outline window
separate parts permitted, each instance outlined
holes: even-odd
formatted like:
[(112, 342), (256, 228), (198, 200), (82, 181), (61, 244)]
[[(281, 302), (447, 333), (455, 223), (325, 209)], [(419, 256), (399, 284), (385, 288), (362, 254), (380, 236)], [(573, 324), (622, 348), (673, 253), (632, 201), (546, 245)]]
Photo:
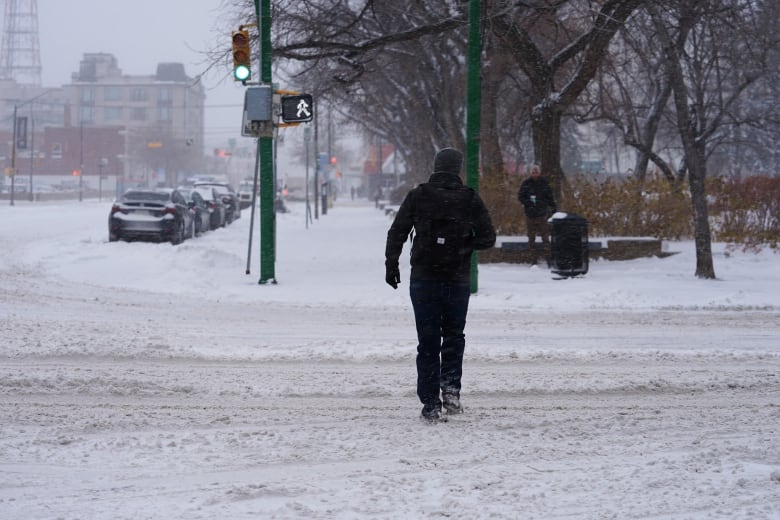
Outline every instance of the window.
[(122, 199), (127, 200), (141, 200), (163, 202), (167, 202), (169, 198), (168, 194), (164, 192), (144, 191), (129, 191), (122, 195)]
[(82, 87), (80, 92), (81, 100), (81, 104), (94, 104), (94, 87)]
[(168, 106), (159, 106), (158, 109), (158, 120), (161, 121), (171, 121), (171, 108)]
[(104, 110), (104, 117), (106, 121), (115, 121), (122, 120), (124, 115), (122, 107), (106, 107)]
[(131, 120), (139, 121), (143, 121), (147, 119), (146, 110), (147, 109), (140, 107), (131, 108), (130, 117)]
[(79, 112), (79, 123), (94, 123), (94, 106), (89, 106), (81, 105)]
[(147, 92), (145, 88), (133, 88), (131, 91), (131, 101), (147, 101)]
[(173, 98), (171, 88), (166, 86), (167, 87), (160, 87), (159, 91), (158, 100), (158, 105), (163, 106), (163, 105), (167, 106), (171, 106)]
[(104, 92), (104, 101), (123, 101), (123, 88), (118, 86), (106, 86)]

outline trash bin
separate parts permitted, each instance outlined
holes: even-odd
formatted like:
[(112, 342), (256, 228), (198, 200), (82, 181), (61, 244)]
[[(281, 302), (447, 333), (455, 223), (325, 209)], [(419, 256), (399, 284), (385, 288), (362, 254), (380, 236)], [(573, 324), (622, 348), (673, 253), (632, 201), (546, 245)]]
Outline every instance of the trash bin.
[(588, 270), (589, 260), (588, 254), (589, 250), (588, 239), (587, 220), (579, 215), (571, 213), (556, 212), (548, 221), (550, 227), (551, 271), (563, 277), (570, 277), (587, 274)]

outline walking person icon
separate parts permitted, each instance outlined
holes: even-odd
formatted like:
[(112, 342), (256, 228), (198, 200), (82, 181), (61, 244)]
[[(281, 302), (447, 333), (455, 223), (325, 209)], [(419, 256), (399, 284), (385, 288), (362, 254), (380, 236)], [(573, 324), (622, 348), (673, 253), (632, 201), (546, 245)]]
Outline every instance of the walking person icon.
[(300, 118), (303, 117), (307, 117), (307, 118), (311, 116), (308, 103), (302, 98), (299, 102), (297, 106), (297, 111), (296, 115)]
[(314, 109), (314, 101), (311, 95), (307, 94), (302, 94), (298, 95), (289, 95), (281, 97), (282, 120), (287, 123), (302, 122), (308, 122), (313, 119)]

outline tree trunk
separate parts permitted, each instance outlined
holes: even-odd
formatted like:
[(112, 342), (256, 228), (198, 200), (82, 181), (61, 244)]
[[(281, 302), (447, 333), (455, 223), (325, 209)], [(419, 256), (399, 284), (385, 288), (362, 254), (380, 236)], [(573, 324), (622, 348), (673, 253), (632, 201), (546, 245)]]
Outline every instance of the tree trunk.
[(551, 185), (556, 203), (560, 203), (561, 199), (564, 176), (560, 163), (561, 155), (561, 147), (560, 143), (561, 135), (561, 115), (556, 106), (547, 106), (542, 102), (534, 108), (532, 119), (533, 141), (535, 162), (540, 165), (543, 176), (547, 178)]
[(689, 99), (696, 97), (691, 95), (683, 73), (682, 56), (687, 36), (697, 20), (694, 12), (679, 16), (680, 34), (673, 40), (666, 31), (660, 18), (654, 12), (654, 18), (667, 54), (666, 66), (670, 81), (674, 103), (678, 130), (683, 147), (685, 168), (680, 171), (687, 170), (691, 195), (696, 255), (696, 276), (705, 279), (716, 279), (711, 248), (711, 232), (708, 219), (708, 212), (705, 188), (706, 170), (706, 140), (702, 135), (703, 127), (694, 115), (696, 105), (689, 106)]
[(706, 167), (704, 144), (696, 144), (695, 153), (687, 155), (688, 159), (688, 175), (691, 194), (694, 224), (694, 233), (696, 256), (696, 268), (695, 275), (700, 278), (707, 279), (716, 279), (711, 244), (711, 231), (708, 216), (707, 198), (705, 189)]
[(481, 125), (480, 133), (481, 167), (482, 174), (487, 177), (496, 176), (501, 176), (505, 173), (503, 157), (499, 140), (498, 119), (497, 111), (501, 103), (497, 102), (500, 85), (503, 78), (503, 71), (499, 71), (499, 67), (494, 62), (488, 62), (483, 70), (482, 90)]

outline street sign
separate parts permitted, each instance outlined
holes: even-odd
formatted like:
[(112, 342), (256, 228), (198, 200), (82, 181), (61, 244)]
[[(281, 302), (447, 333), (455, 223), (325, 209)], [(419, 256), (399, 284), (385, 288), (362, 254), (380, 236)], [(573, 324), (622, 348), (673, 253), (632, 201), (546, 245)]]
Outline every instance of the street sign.
[(16, 140), (16, 149), (22, 150), (27, 148), (27, 125), (28, 119), (26, 116), (16, 117), (16, 126), (15, 130)]
[(312, 95), (305, 94), (299, 95), (281, 96), (282, 119), (285, 123), (304, 122), (310, 122), (313, 118), (314, 111)]

